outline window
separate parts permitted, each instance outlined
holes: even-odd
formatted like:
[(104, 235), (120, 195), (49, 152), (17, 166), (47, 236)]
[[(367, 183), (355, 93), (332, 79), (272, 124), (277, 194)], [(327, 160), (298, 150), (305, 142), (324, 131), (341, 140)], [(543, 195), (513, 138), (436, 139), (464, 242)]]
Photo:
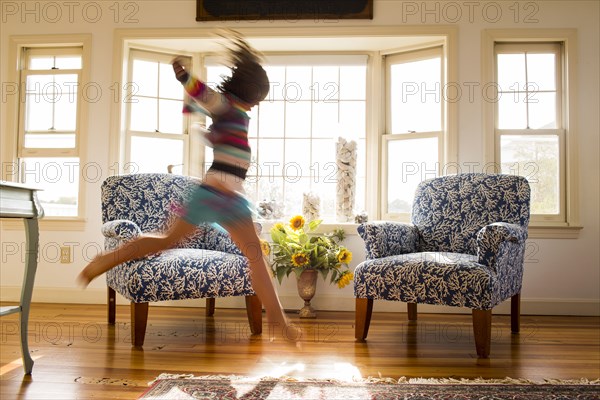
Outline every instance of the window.
[(413, 51), (385, 56), (387, 102), (386, 103), (386, 124), (382, 143), (383, 163), (383, 177), (382, 218), (407, 220), (411, 210), (416, 186), (423, 180), (438, 176), (444, 153), (444, 105), (441, 99), (441, 90), (444, 80), (442, 47)]
[(513, 29), (507, 30), (486, 30), (483, 34), (483, 82), (498, 89), (498, 94), (483, 102), (485, 138), (485, 166), (493, 165), (495, 171), (521, 175), (529, 179), (532, 195), (531, 201), (530, 238), (577, 238), (581, 228), (579, 218), (579, 182), (577, 130), (576, 122), (578, 77), (577, 72), (577, 29)]
[(82, 73), (83, 63), (82, 59), (83, 47), (53, 47), (43, 48), (22, 48), (21, 91), (21, 99), (19, 113), (18, 157), (20, 180), (44, 190), (38, 192), (38, 196), (47, 217), (81, 217), (80, 178), (80, 156), (79, 152), (82, 135)]
[(127, 157), (125, 167), (130, 172), (139, 172), (182, 173), (186, 171), (188, 148), (187, 122), (182, 113), (184, 91), (182, 86), (175, 78), (171, 64), (174, 55), (137, 50), (131, 50), (130, 57), (125, 101), (128, 111), (128, 116), (126, 134)]
[(562, 47), (560, 43), (496, 43), (495, 48), (496, 80), (498, 87), (498, 100), (496, 104), (496, 126), (495, 133), (497, 157), (502, 173), (515, 174), (525, 176), (529, 181), (531, 189), (531, 205), (532, 221), (565, 221), (565, 128), (563, 122), (563, 98)]
[[(328, 221), (336, 221), (336, 186), (337, 182), (336, 143), (340, 137), (357, 144), (356, 192), (355, 209), (358, 213), (365, 208), (366, 85), (367, 55), (333, 55), (321, 56), (305, 55), (292, 56), (268, 57), (265, 65), (271, 84), (271, 89), (267, 98), (251, 110), (249, 135), (253, 165), (249, 171), (246, 183), (246, 192), (256, 203), (264, 200), (277, 202), (283, 217), (302, 213), (303, 192), (313, 191), (320, 197), (320, 217)], [(207, 58), (207, 82), (214, 87), (228, 71), (225, 67), (219, 66), (217, 62)], [(211, 165), (212, 153), (209, 149), (206, 153), (206, 168)]]

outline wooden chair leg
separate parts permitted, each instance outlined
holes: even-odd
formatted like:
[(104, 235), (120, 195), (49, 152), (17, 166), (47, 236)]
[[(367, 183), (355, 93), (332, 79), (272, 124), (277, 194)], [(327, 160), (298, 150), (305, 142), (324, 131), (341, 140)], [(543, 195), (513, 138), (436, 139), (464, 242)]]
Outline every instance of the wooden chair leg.
[(254, 295), (245, 297), (247, 314), (251, 332), (252, 334), (257, 335), (262, 333), (262, 304), (258, 296)]
[(114, 325), (116, 320), (116, 293), (114, 289), (110, 287), (107, 286), (107, 296), (108, 318), (108, 323)]
[(473, 309), (472, 311), (474, 334), (475, 343), (477, 354), (479, 358), (488, 358), (490, 353), (491, 339), (491, 322), (492, 310), (479, 310)]
[(214, 298), (206, 298), (206, 311), (205, 309), (206, 315), (207, 317), (211, 317), (214, 316), (216, 299)]
[(416, 321), (417, 319), (417, 303), (407, 303), (408, 319), (410, 321)]
[(511, 329), (512, 333), (519, 333), (520, 329), (520, 299), (521, 295), (519, 293), (511, 297)]
[(149, 303), (137, 303), (131, 302), (130, 308), (131, 312), (131, 329), (132, 345), (136, 347), (142, 347), (144, 343), (145, 336), (147, 324), (148, 310)]
[(355, 305), (355, 338), (359, 341), (363, 341), (366, 339), (369, 329), (373, 306), (373, 299), (360, 298), (356, 298)]

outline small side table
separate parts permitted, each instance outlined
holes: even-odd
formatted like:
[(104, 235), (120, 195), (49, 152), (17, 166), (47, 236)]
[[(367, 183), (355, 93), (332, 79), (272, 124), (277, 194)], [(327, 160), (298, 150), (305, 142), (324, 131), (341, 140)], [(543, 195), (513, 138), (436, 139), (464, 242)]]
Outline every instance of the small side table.
[(28, 323), (31, 300), (37, 266), (39, 239), (38, 219), (43, 217), (44, 212), (37, 198), (36, 191), (40, 189), (26, 185), (12, 182), (0, 181), (0, 218), (22, 218), (24, 221), (26, 237), (26, 248), (24, 277), (22, 285), (20, 305), (0, 308), (0, 316), (16, 313), (20, 313), (20, 327), (22, 358), (25, 374), (31, 374), (34, 362), (30, 354), (28, 344)]

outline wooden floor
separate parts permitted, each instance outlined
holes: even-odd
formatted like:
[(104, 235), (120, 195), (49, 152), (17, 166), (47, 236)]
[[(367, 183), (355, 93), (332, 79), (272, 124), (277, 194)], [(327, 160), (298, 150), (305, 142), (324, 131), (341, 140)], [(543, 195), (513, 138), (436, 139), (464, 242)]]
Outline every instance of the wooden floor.
[[(50, 304), (33, 304), (30, 318), (29, 341), (35, 363), (32, 376), (24, 376), (21, 362), (17, 315), (1, 317), (0, 398), (5, 399), (131, 399), (142, 395), (149, 382), (161, 373), (214, 374), (242, 374), (256, 377), (285, 375), (304, 378), (332, 378), (344, 380), (370, 377), (403, 377), (524, 378), (539, 381), (546, 378), (571, 379), (600, 377), (600, 317), (522, 316), (520, 335), (510, 334), (510, 317), (501, 315), (493, 316), (491, 359), (478, 360), (476, 356), (470, 315), (420, 314), (417, 323), (408, 323), (406, 313), (374, 313), (367, 342), (358, 344), (354, 339), (353, 312), (319, 312), (316, 320), (299, 320), (291, 311), (289, 316), (303, 327), (304, 337), (301, 350), (281, 339), (268, 340), (266, 323), (262, 337), (250, 337), (245, 310), (219, 309), (217, 301), (217, 309), (213, 318), (204, 318), (204, 309), (151, 306), (144, 350), (131, 348), (128, 306), (117, 307), (117, 325), (107, 325), (105, 306)], [(407, 309), (400, 302), (399, 309)]]

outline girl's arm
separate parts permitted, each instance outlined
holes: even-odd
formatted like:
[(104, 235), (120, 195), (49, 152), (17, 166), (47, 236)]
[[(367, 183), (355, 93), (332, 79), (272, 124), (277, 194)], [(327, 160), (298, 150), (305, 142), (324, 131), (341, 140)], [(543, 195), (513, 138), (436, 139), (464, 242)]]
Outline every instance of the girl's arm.
[(220, 115), (224, 113), (230, 108), (227, 99), (223, 95), (209, 87), (204, 83), (188, 72), (186, 62), (182, 57), (177, 57), (172, 62), (173, 67), (176, 77), (183, 85), (185, 90), (192, 99), (201, 107), (213, 115)]

